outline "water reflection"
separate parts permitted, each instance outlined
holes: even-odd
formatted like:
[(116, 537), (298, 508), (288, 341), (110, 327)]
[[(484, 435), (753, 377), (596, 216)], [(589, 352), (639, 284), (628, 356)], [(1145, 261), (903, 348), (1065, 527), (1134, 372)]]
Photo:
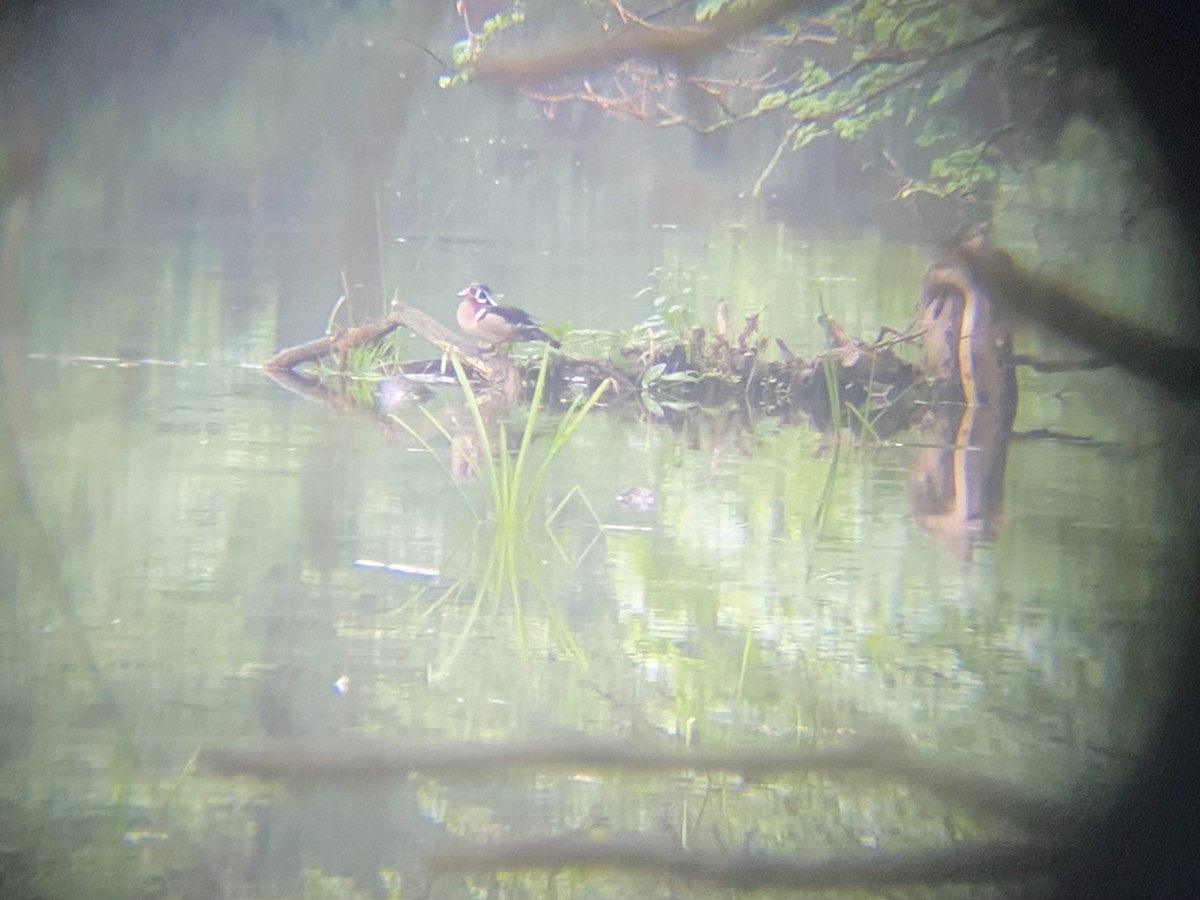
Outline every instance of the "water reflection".
[(926, 445), (913, 465), (910, 488), (914, 516), (922, 526), (941, 538), (954, 556), (966, 560), (974, 542), (991, 540), (997, 533), (1001, 514), (1006, 462), (1014, 410), (994, 406), (966, 407), (957, 411), (946, 409), (930, 415), (922, 425), (920, 442)]
[[(1085, 769), (1110, 778), (1137, 743), (1140, 694), (1127, 693), (1125, 671), (1146, 669), (1114, 623), (1143, 620), (1157, 525), (1145, 498), (1158, 472), (1153, 454), (1131, 459), (1054, 442), (1027, 442), (1010, 451), (1004, 525), (963, 569), (910, 518), (909, 475), (929, 450), (914, 446), (827, 449), (818, 433), (761, 422), (752, 431), (695, 413), (679, 431), (597, 415), (584, 423), (549, 470), (533, 521), (568, 501), (554, 521), (559, 550), (536, 528), (520, 537), (542, 591), (522, 587), (479, 604), (472, 589), (404, 580), (353, 566), (361, 558), (397, 561), (447, 572), (485, 571), (488, 541), (447, 472), (449, 445), (417, 454), (381, 439), (371, 414), (349, 419), (335, 407), (298, 402), (255, 372), (221, 368), (92, 369), (34, 360), (37, 409), (53, 408), (68, 428), (50, 428), (34, 445), (34, 470), (59, 473), (37, 483), (42, 514), (55, 523), (72, 507), (88, 510), (63, 553), (80, 630), (72, 641), (28, 623), (6, 654), (11, 672), (42, 671), (44, 683), (21, 690), (40, 727), (9, 759), (22, 795), (53, 783), (64, 816), (101, 791), (118, 734), (125, 790), (145, 818), (120, 829), (170, 835), (171, 855), (139, 842), (130, 873), (189, 872), (199, 859), (240, 890), (287, 891), (305, 869), (376, 885), (380, 870), (411, 876), (446, 829), (463, 835), (555, 833), (577, 818), (574, 782), (545, 791), (533, 824), (521, 775), (445, 787), (428, 778), (356, 794), (333, 788), (293, 791), (187, 773), (183, 767), (201, 741), (281, 738), (299, 742), (379, 739), (417, 745), (467, 739), (506, 742), (579, 733), (719, 746), (824, 746), (876, 723), (896, 725), (920, 747), (1063, 798)], [(615, 831), (643, 830), (658, 815), (696, 817), (708, 789), (695, 782), (672, 786), (628, 775), (581, 802)], [(120, 714), (87, 731), (78, 725), (94, 697), (93, 678), (115, 697)], [(760, 815), (782, 816), (798, 799), (753, 791), (745, 799)], [(654, 509), (632, 510), (615, 498), (632, 483), (654, 491)], [(95, 661), (93, 677), (68, 687), (80, 639)], [(884, 809), (871, 806), (867, 831), (887, 843)], [(1096, 483), (1109, 485), (1103, 505), (1079, 506)], [(717, 826), (737, 833), (747, 826), (740, 812)], [(475, 481), (465, 499), (480, 508), (485, 484)], [(204, 840), (186, 823), (206, 819)], [(134, 383), (140, 402), (119, 402)], [(580, 646), (572, 652), (556, 618)], [(348, 690), (330, 689), (345, 674)]]

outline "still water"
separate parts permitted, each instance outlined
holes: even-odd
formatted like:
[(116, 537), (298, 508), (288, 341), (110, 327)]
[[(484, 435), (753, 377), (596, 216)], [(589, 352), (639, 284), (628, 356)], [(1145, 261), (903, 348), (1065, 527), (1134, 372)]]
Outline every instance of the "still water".
[[(5, 554), (22, 588), (4, 630), (4, 757), (5, 837), (59, 894), (93, 883), (120, 897), (155, 884), (181, 896), (464, 895), (487, 887), (488, 877), (430, 876), (421, 864), (450, 835), (481, 839), (549, 836), (601, 827), (616, 834), (695, 835), (730, 846), (816, 856), (865, 846), (907, 850), (997, 833), (927, 793), (887, 779), (782, 776), (758, 784), (727, 776), (547, 769), (322, 785), (221, 777), (194, 764), (201, 746), (254, 746), (267, 739), (337, 747), (367, 741), (408, 748), (463, 741), (508, 743), (586, 737), (664, 747), (822, 749), (886, 725), (930, 757), (1058, 799), (1104, 793), (1126, 769), (1138, 747), (1168, 619), (1154, 596), (1164, 558), (1158, 441), (1147, 413), (1136, 429), (1115, 427), (1106, 409), (1140, 410), (1149, 396), (1113, 373), (1027, 378), (1016, 432), (1045, 430), (1010, 445), (994, 539), (961, 543), (922, 523), (911, 493), (921, 440), (843, 440), (727, 410), (658, 421), (635, 405), (591, 415), (552, 462), (519, 545), (514, 583), (491, 585), (487, 485), (452, 478), (450, 447), (415, 409), (399, 414), (427, 438), (424, 447), (374, 413), (299, 400), (251, 366), (273, 349), (255, 337), (253, 299), (271, 293), (263, 279), (215, 266), (190, 287), (247, 297), (246, 332), (171, 358), (80, 359), (29, 348), (28, 505), (10, 499), (25, 537), (20, 554)], [(515, 895), (565, 888), (614, 897), (649, 889), (636, 879), (536, 873), (503, 882)], [(842, 262), (813, 277), (872, 285), (843, 242), (801, 235), (777, 266), (796, 267), (796, 255)], [(202, 240), (113, 249), (134, 259), (221, 259), (222, 248)], [(434, 416), (451, 417), (462, 399), (450, 388), (429, 403)], [(652, 509), (629, 508), (616, 497), (633, 486), (653, 495)], [(920, 272), (921, 248), (885, 247)], [(357, 564), (365, 560), (417, 568), (416, 576)], [(30, 850), (18, 832), (29, 826), (43, 835)], [(160, 286), (155, 302), (179, 302)]]

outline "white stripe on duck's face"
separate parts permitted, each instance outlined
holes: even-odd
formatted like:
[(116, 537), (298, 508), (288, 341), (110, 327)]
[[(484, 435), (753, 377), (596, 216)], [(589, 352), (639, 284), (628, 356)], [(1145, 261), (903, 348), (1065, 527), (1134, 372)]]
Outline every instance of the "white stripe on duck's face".
[(494, 307), (498, 305), (492, 296), (490, 289), (485, 285), (481, 283), (472, 283), (457, 294), (461, 297), (468, 297), (478, 303), (489, 305)]

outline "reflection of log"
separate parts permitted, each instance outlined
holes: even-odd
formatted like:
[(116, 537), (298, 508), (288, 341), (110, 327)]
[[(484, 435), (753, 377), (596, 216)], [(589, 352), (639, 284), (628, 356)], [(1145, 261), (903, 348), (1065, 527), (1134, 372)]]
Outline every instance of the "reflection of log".
[(328, 335), (300, 345), (282, 350), (278, 352), (263, 364), (262, 368), (270, 372), (286, 372), (305, 362), (316, 362), (331, 352), (335, 341), (334, 335)]
[(329, 404), (333, 406), (346, 407), (353, 405), (347, 402), (345, 395), (333, 390), (316, 378), (305, 377), (289, 368), (276, 368), (263, 365), (264, 371), (269, 378), (285, 389), (303, 398)]
[(922, 449), (910, 477), (910, 495), (915, 513), (923, 528), (938, 536), (961, 559), (969, 558), (973, 543), (993, 537), (1000, 514), (1006, 456), (1017, 402), (1017, 391), (1011, 329), (997, 317), (991, 293), (976, 279), (973, 267), (954, 255), (957, 248), (970, 247), (983, 258), (1008, 256), (987, 246), (979, 232), (969, 234), (954, 250), (930, 266), (924, 278), (918, 323), (923, 335), (924, 370), (933, 385), (934, 398), (964, 402), (952, 419), (946, 407), (935, 407), (922, 425)]
[[(1015, 408), (1017, 396), (1011, 329), (997, 318), (990, 293), (976, 278), (973, 267), (964, 264), (951, 254), (947, 260), (936, 262), (927, 270), (922, 287), (922, 297), (918, 326), (923, 330), (924, 368), (928, 377), (943, 388), (945, 399), (959, 399), (969, 406), (992, 405)], [(1007, 256), (1001, 252), (985, 247), (977, 235), (970, 235), (962, 246), (971, 242), (979, 256)]]

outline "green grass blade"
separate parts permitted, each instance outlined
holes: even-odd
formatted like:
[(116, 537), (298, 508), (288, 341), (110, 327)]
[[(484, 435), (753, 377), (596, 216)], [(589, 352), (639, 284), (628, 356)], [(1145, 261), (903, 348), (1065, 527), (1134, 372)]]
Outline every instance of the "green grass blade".
[(847, 411), (856, 418), (866, 433), (870, 435), (878, 444), (882, 442), (875, 430), (871, 423), (858, 408), (848, 403), (846, 406)]
[(519, 495), (521, 475), (524, 471), (525, 463), (534, 432), (541, 405), (548, 366), (549, 348), (548, 343), (544, 348), (534, 392), (526, 419), (516, 463), (516, 480), (513, 486), (513, 492), (514, 498)]
[(746, 632), (735, 697), (740, 700), (742, 697), (746, 673), (752, 647), (753, 628), (748, 628)]
[(565, 445), (575, 430), (612, 384), (610, 379), (605, 379), (587, 400), (580, 403), (579, 397), (563, 416), (549, 442), (546, 454), (534, 474), (530, 485), (529, 496), (535, 495), (553, 458)]
[(481, 455), (492, 498), (493, 511), (499, 513), (502, 506), (502, 497), (496, 463), (487, 431), (474, 391), (458, 357), (455, 355), (450, 358), (461, 387), (479, 439)]
[[(406, 422), (394, 414), (389, 414), (388, 418), (400, 426), (425, 450), (430, 454), (456, 489), (474, 518), (477, 522), (481, 520), (470, 499), (449, 468), (429, 443)], [(426, 416), (449, 441), (450, 435), (436, 418), (423, 407), (419, 407)], [(478, 478), (478, 467), (473, 460), (468, 460), (472, 468)]]
[(819, 531), (823, 530), (831, 508), (836, 485), (839, 456), (841, 449), (841, 444), (835, 444), (830, 461), (830, 465), (814, 517), (814, 523)]

